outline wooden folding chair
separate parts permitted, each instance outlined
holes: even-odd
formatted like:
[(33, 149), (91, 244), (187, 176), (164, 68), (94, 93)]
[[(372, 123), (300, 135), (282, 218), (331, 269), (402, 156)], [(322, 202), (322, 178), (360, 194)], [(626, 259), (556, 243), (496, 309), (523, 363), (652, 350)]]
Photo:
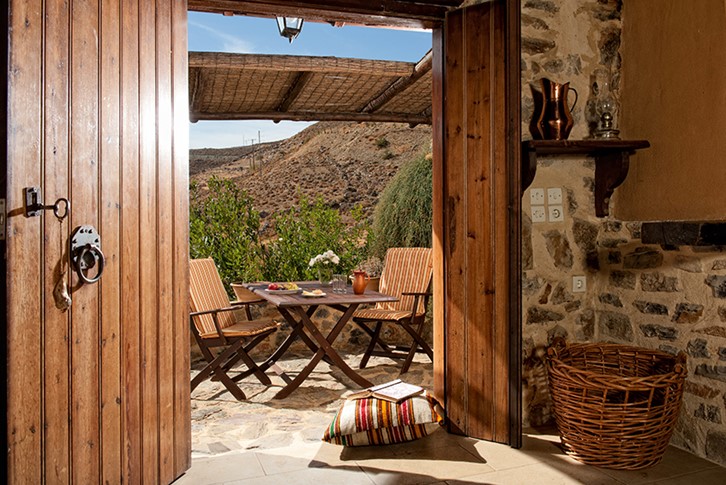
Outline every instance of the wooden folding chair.
[[(400, 301), (389, 303), (379, 303), (374, 308), (357, 310), (353, 316), (353, 321), (370, 336), (371, 340), (360, 363), (360, 368), (365, 368), (371, 356), (382, 356), (394, 359), (404, 359), (400, 374), (407, 373), (416, 352), (425, 352), (433, 361), (433, 351), (421, 335), (424, 324), (430, 295), (429, 291), (433, 274), (432, 250), (428, 248), (391, 248), (387, 251), (381, 276), (379, 291), (385, 294), (398, 297)], [(412, 339), (412, 345), (390, 345), (382, 339), (381, 330), (384, 323), (396, 324), (405, 330)]]
[[(258, 365), (248, 353), (268, 336), (278, 330), (279, 324), (271, 319), (238, 320), (235, 311), (240, 309), (240, 304), (249, 305), (249, 301), (230, 303), (229, 299), (213, 260), (207, 259), (190, 260), (190, 323), (191, 331), (207, 363), (203, 370), (191, 380), (191, 391), (213, 373), (237, 400), (247, 399), (245, 395), (235, 382), (253, 374), (265, 385), (270, 385), (271, 381), (264, 371), (275, 363), (270, 360)], [(231, 377), (226, 373), (241, 360), (246, 364), (247, 370)], [(220, 349), (216, 355), (211, 350), (216, 348)], [(247, 315), (251, 314), (247, 308)]]

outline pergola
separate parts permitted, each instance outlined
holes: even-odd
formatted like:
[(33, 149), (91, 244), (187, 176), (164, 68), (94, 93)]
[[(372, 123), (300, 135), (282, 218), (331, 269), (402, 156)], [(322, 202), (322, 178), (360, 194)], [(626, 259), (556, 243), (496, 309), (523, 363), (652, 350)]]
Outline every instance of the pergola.
[(430, 50), (418, 63), (326, 57), (306, 57), (300, 56), (239, 54), (208, 52), (189, 52), (190, 120), (244, 120), (257, 119), (305, 121), (369, 121), (406, 122), (412, 125), (431, 123), (432, 68), (432, 56)]

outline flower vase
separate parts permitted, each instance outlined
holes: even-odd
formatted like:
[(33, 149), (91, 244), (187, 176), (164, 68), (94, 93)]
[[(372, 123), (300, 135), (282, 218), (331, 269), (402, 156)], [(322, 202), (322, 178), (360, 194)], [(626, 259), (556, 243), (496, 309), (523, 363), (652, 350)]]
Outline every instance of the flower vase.
[(318, 269), (318, 280), (321, 285), (325, 286), (329, 286), (332, 284), (333, 272), (333, 268), (326, 266), (320, 266)]

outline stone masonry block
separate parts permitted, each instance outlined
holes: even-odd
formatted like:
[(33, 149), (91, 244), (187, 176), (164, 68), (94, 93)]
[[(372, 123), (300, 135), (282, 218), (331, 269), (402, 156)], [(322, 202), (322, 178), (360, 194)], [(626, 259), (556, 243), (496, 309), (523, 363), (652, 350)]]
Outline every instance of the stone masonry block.
[(641, 274), (641, 287), (643, 291), (652, 292), (678, 292), (678, 280), (676, 277), (666, 276), (665, 274), (658, 272), (654, 272), (652, 273), (645, 273)]
[(703, 314), (704, 306), (699, 304), (679, 303), (676, 307), (672, 320), (673, 321), (679, 323), (694, 323), (698, 321)]
[(668, 309), (665, 305), (657, 303), (644, 301), (640, 300), (637, 300), (632, 303), (640, 312), (645, 314), (662, 315), (668, 315)]
[(632, 342), (633, 338), (633, 334), (632, 325), (628, 316), (620, 313), (606, 311), (601, 313), (598, 327), (602, 335), (625, 341)]
[(678, 335), (678, 330), (674, 328), (656, 324), (640, 324), (639, 327), (644, 336), (649, 338), (656, 337), (661, 340), (672, 341), (676, 340)]
[(691, 357), (698, 358), (710, 358), (710, 354), (707, 347), (707, 341), (703, 339), (695, 339), (688, 342), (687, 347), (687, 352)]
[(623, 257), (623, 267), (627, 269), (648, 269), (660, 267), (663, 262), (663, 254), (659, 251), (645, 247), (641, 247)]
[(726, 298), (726, 276), (709, 275), (705, 281), (706, 284), (712, 288), (712, 292), (714, 297), (721, 298)]

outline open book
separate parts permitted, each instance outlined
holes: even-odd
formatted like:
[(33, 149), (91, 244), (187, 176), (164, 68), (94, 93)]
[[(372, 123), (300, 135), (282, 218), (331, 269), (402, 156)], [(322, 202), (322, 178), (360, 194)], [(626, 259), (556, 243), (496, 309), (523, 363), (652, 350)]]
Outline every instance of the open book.
[(399, 379), (395, 379), (397, 380), (374, 386), (351, 394), (345, 399), (350, 400), (362, 399), (372, 397), (396, 403), (416, 395), (423, 393), (424, 389), (422, 387), (404, 382)]

